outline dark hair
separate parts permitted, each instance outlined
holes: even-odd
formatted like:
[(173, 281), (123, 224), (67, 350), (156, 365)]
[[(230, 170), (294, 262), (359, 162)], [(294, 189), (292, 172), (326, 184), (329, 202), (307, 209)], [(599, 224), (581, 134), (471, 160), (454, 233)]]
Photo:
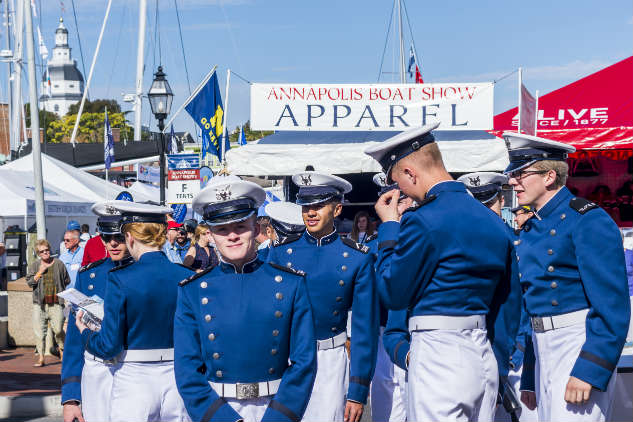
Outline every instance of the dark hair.
[(84, 233), (89, 233), (89, 225), (87, 224), (82, 224), (81, 227), (81, 232)]
[(357, 242), (358, 242), (359, 238), (359, 234), (358, 223), (359, 219), (365, 216), (367, 223), (366, 233), (368, 233), (370, 229), (370, 221), (369, 214), (365, 211), (361, 211), (357, 212), (354, 218), (352, 230), (350, 234), (350, 238), (351, 238)]

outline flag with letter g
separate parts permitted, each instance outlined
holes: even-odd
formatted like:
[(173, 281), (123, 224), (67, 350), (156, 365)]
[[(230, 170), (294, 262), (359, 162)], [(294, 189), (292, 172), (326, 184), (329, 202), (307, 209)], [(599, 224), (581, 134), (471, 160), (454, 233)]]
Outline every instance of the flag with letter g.
[[(215, 72), (185, 108), (199, 127), (201, 128), (203, 139), (203, 160), (207, 151), (221, 159), (221, 144), (223, 137), (223, 129), (222, 124), (224, 111), (218, 83), (217, 74)], [(225, 141), (225, 152), (230, 148), (229, 143)], [(208, 151), (205, 144), (205, 140), (208, 140)]]

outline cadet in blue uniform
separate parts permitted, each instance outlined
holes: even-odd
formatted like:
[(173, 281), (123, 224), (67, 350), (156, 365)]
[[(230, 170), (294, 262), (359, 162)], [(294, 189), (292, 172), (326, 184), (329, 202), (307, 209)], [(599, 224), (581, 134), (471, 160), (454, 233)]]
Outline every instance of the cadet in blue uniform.
[(527, 371), (535, 357), (527, 346), (522, 381), (522, 400), (531, 407), (537, 406), (540, 420), (572, 420), (595, 421), (608, 420), (613, 398), (616, 374), (615, 369), (625, 342), (630, 313), (624, 257), (619, 230), (607, 213), (590, 201), (575, 197), (565, 186), (568, 169), (566, 161), (567, 154), (576, 151), (572, 146), (524, 134), (504, 133), (511, 163), (506, 170), (520, 205), (529, 205), (535, 214), (525, 224), (518, 240), (517, 253), (526, 309), (531, 320), (533, 349), (536, 356), (535, 372)]
[[(513, 419), (509, 412), (514, 412), (516, 417), (525, 422), (537, 421), (537, 413), (519, 401), (523, 354), (525, 350), (525, 337), (529, 332), (529, 325), (527, 315), (523, 307), (521, 307), (521, 315), (519, 329), (515, 338), (505, 338), (509, 343), (504, 350), (512, 350), (509, 361), (505, 355), (500, 355), (500, 349), (493, 344), (493, 349), (499, 365), (500, 378), (503, 384), (500, 388), (500, 393), (512, 397), (512, 403), (505, 399), (504, 406), (498, 406), (495, 420), (501, 422)], [(506, 201), (501, 191), (508, 182), (508, 177), (502, 174), (493, 172), (476, 172), (463, 175), (458, 178), (474, 196), (478, 200), (502, 219), (501, 213)], [(517, 235), (510, 225), (505, 224), (506, 231), (515, 246)], [(506, 333), (496, 333), (501, 340)], [(520, 289), (520, 283), (516, 282), (515, 288)], [(509, 408), (504, 407), (507, 403)], [(513, 389), (507, 392), (506, 389)], [(512, 409), (515, 405), (517, 409)]]
[(104, 360), (116, 359), (117, 365), (113, 378), (110, 400), (110, 421), (187, 421), (188, 417), (176, 387), (173, 365), (173, 323), (176, 306), (178, 282), (192, 274), (191, 270), (170, 262), (160, 249), (165, 241), (166, 214), (173, 212), (172, 208), (121, 201), (108, 201), (106, 209), (121, 215), (121, 230), (124, 235), (128, 251), (136, 262), (114, 268), (109, 272), (104, 306), (104, 319), (100, 331), (92, 332), (81, 321), (80, 311), (75, 322), (81, 333), (81, 340), (88, 352)]
[(294, 203), (282, 201), (275, 201), (266, 205), (265, 210), (266, 214), (270, 217), (270, 226), (273, 231), (273, 236), (271, 239), (271, 245), (290, 242), (298, 239), (306, 229), (301, 214), (301, 207)]
[[(453, 180), (446, 170), (438, 147), (431, 132), (438, 124), (404, 132), (365, 151), (381, 163), (389, 182), (394, 180), (403, 192), (417, 202), (418, 206), (399, 215), (398, 208), (399, 191), (393, 190), (381, 196), (375, 208), (382, 221), (378, 239), (379, 249), (376, 270), (377, 285), (384, 304), (391, 309), (410, 309), (409, 329), (412, 333), (408, 373), (408, 420), (493, 420), (498, 390), (498, 368), (489, 339), (497, 343), (503, 357), (510, 355), (506, 339), (497, 339), (495, 333), (504, 332), (506, 338), (515, 338), (519, 320), (520, 292), (513, 288), (516, 259), (503, 222), (469, 195), (462, 183)], [(515, 319), (509, 315), (510, 308), (515, 312)]]
[[(354, 422), (360, 420), (373, 374), (376, 357), (378, 326), (378, 306), (374, 283), (373, 258), (368, 248), (338, 235), (334, 227), (334, 218), (341, 213), (343, 195), (351, 190), (351, 184), (341, 178), (312, 171), (308, 171), (293, 176), (292, 181), (300, 187), (296, 203), (302, 206), (302, 214), (306, 229), (301, 238), (293, 242), (279, 244), (271, 249), (269, 260), (278, 264), (306, 271), (307, 286), (312, 306), (318, 347), (317, 356), (317, 374), (309, 404), (304, 417), (305, 421), (347, 421)], [(348, 313), (352, 310), (351, 365), (345, 348)]]
[[(378, 340), (378, 348), (375, 372), (373, 377), (370, 391), (372, 415), (373, 421), (380, 422), (392, 421), (399, 422), (406, 420), (406, 370), (394, 364), (384, 346), (387, 342), (385, 335), (390, 313), (400, 311), (389, 311), (385, 305), (380, 302), (380, 336)], [(386, 184), (386, 174), (380, 172), (373, 176), (373, 182), (380, 187), (379, 196), (391, 190), (398, 188), (396, 184)], [(378, 249), (377, 233), (366, 238), (366, 244), (373, 255), (377, 257)], [(402, 212), (412, 205), (413, 201), (405, 195), (402, 195), (399, 201)]]
[(255, 241), (260, 226), (256, 222), (256, 211), (265, 199), (265, 190), (251, 182), (216, 177), (194, 198), (193, 207), (209, 223), (220, 259), (220, 265), (192, 276), (181, 282), (175, 322), (175, 360), (177, 385), (191, 418), (195, 421), (300, 421), (309, 398), (316, 370), (316, 352), (312, 313), (303, 273), (294, 269), (265, 262), (258, 254)]
[[(109, 419), (109, 403), (114, 367), (86, 351), (81, 341), (80, 334), (75, 324), (70, 323), (68, 327), (65, 341), (61, 375), (61, 386), (64, 421), (71, 421), (75, 418), (92, 422), (104, 421)], [(124, 238), (120, 231), (120, 216), (110, 214), (103, 203), (99, 203), (92, 206), (92, 211), (99, 216), (97, 223), (97, 229), (110, 256), (82, 267), (79, 271), (75, 289), (89, 297), (95, 296), (103, 300), (105, 293), (108, 274), (109, 270), (119, 265), (125, 265), (133, 260), (126, 249)]]

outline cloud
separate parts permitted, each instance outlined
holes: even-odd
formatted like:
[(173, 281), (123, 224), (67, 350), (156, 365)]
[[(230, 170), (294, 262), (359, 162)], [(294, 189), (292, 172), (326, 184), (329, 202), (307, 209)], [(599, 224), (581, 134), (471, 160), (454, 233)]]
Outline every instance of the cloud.
[[(576, 60), (565, 64), (523, 67), (523, 74), (526, 78), (543, 81), (548, 80), (577, 79), (586, 76), (614, 63), (601, 60), (594, 60), (586, 61)], [(473, 82), (492, 81), (497, 80), (514, 71), (511, 69), (498, 70), (498, 71), (467, 75), (455, 75), (436, 79), (437, 82)]]

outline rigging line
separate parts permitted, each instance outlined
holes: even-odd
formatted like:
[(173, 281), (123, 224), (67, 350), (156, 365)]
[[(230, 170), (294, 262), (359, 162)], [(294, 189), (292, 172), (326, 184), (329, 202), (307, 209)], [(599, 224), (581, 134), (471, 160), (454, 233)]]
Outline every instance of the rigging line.
[(75, 26), (78, 43), (81, 59), (82, 65), (83, 75), (87, 75), (86, 71), (82, 46), (80, 35), (80, 31), (78, 25), (77, 17), (76, 12), (74, 0), (71, 0)]
[(518, 69), (516, 69), (510, 72), (498, 79), (493, 80), (493, 84), (495, 84), (501, 81), (518, 72)]
[(111, 87), (112, 77), (115, 72), (115, 67), (118, 63), (117, 61), (119, 52), (119, 48), (121, 36), (123, 32), (123, 26), (124, 26), (128, 2), (124, 2), (124, 6), (122, 14), (122, 18), (120, 20), (121, 24), (118, 33), (115, 50), (115, 55), (112, 61), (112, 69), (109, 76), (106, 91), (106, 98), (109, 98), (109, 92)]
[(392, 5), (391, 15), (390, 18), (388, 28), (386, 33), (386, 37), (384, 46), (381, 59), (378, 76), (377, 82), (379, 82), (382, 71), (384, 60), (385, 55), (388, 43), (389, 35), (391, 29), (391, 25), (393, 20), (393, 14), (395, 6), (395, 1)]
[(180, 19), (178, 7), (177, 0), (174, 0), (179, 33), (180, 39), (181, 48), (186, 76), (189, 94), (191, 96), (191, 90), (190, 81), (187, 63), (185, 52), (183, 39)]
[(242, 70), (243, 68), (241, 60), (241, 55), (237, 53), (239, 52), (236, 40), (233, 33), (231, 24), (228, 18), (222, 2), (218, 2), (223, 15), (223, 17), (229, 33), (233, 47), (233, 53), (238, 63), (239, 70)]
[(421, 68), (422, 65), (420, 60), (418, 56), (417, 49), (415, 44), (415, 40), (413, 34), (411, 24), (408, 13), (406, 5), (406, 1), (402, 0), (402, 4), (404, 5), (405, 16), (407, 21), (407, 23), (409, 30), (414, 53), (415, 60), (417, 65)]
[(252, 84), (252, 82), (248, 80), (232, 70), (231, 69), (231, 73), (244, 81), (250, 85)]
[(157, 33), (158, 46), (159, 62), (159, 66), (162, 66), (162, 51), (160, 33), (160, 27), (159, 6), (159, 0), (156, 0), (156, 27), (155, 29)]
[(152, 73), (154, 72), (153, 71), (156, 67), (156, 35), (157, 23), (156, 19), (157, 11), (155, 11), (154, 28), (154, 33), (152, 38), (152, 50), (153, 60)]

